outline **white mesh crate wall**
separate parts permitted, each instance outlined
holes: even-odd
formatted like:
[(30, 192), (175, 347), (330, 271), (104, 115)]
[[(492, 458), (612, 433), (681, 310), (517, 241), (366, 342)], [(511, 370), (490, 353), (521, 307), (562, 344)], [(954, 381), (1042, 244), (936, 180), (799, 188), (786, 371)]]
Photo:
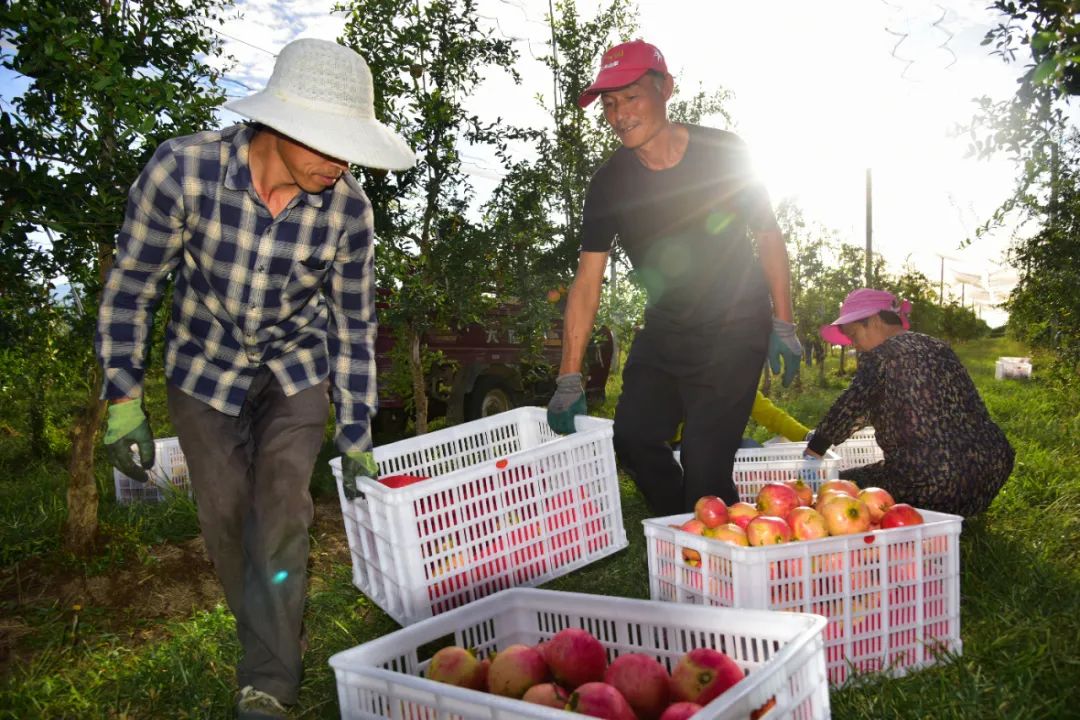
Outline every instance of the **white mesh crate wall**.
[[(669, 527), (691, 518), (689, 514), (644, 520), (652, 599), (682, 603), (817, 613), (829, 619), (825, 632), (826, 661), (831, 683), (840, 685), (855, 673), (883, 671), (898, 675), (938, 661), (940, 651), (961, 652), (959, 600), (959, 539), (962, 517), (920, 509), (925, 521), (922, 525), (761, 547), (739, 547)], [(697, 551), (702, 558), (697, 568), (682, 561), (681, 547)]]
[(437, 647), (453, 644), (476, 649), (480, 657), (516, 643), (536, 645), (568, 627), (581, 627), (593, 634), (607, 649), (609, 662), (622, 653), (640, 652), (653, 656), (670, 670), (682, 655), (695, 647), (712, 647), (731, 655), (748, 677), (702, 709), (694, 720), (744, 720), (772, 699), (777, 703), (766, 716), (772, 720), (819, 720), (830, 716), (821, 634), (825, 621), (813, 615), (688, 606), (677, 613), (666, 612), (664, 602), (531, 589), (510, 589), (429, 619), (333, 656), (329, 661), (335, 671), (342, 719), (393, 717), (432, 720), (449, 717), (487, 719), (549, 718), (555, 720), (581, 717), (559, 710), (426, 680), (422, 676)]
[[(741, 501), (755, 503), (758, 492), (767, 482), (781, 482), (798, 476), (816, 488), (822, 481), (838, 478), (841, 467), (840, 455), (828, 450), (822, 459), (803, 458), (806, 443), (778, 443), (759, 448), (741, 448), (737, 450), (733, 467), (733, 479)], [(675, 451), (676, 462), (681, 462), (681, 452)]]
[(362, 481), (363, 496), (352, 501), (345, 497), (338, 460), (331, 463), (338, 481), (343, 515), (353, 563), (353, 583), (403, 626), (460, 606), (506, 588), (539, 585), (626, 547), (610, 420), (578, 417), (578, 432), (562, 437), (549, 430), (543, 408), (521, 408), (374, 449), (381, 478), (401, 473), (429, 478), (401, 488), (389, 488), (378, 482)]

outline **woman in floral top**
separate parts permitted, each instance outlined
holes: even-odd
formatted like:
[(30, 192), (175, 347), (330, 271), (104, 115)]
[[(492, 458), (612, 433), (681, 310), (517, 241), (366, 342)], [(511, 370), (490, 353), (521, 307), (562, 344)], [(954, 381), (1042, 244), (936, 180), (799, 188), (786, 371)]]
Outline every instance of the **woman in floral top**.
[(872, 425), (885, 460), (844, 471), (839, 476), (856, 482), (860, 487), (883, 487), (898, 501), (920, 508), (969, 516), (985, 511), (1013, 470), (1014, 452), (1001, 429), (992, 421), (965, 367), (946, 343), (923, 334), (908, 331), (909, 301), (898, 305), (892, 293), (864, 288), (848, 294), (837, 321), (821, 329), (822, 337), (834, 344), (852, 344), (860, 353), (857, 371), (848, 389), (839, 397), (812, 434), (807, 452), (819, 455), (864, 427)]

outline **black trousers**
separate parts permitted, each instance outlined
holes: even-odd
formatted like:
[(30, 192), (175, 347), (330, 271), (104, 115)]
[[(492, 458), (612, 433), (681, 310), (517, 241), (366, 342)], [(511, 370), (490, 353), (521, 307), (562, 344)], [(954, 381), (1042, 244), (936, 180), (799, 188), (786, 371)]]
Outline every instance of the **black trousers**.
[(236, 671), (239, 687), (251, 685), (287, 704), (296, 703), (301, 679), (301, 639), (306, 592), (306, 568), (309, 552), (309, 528), (313, 520), (313, 504), (309, 492), (311, 473), (323, 439), (329, 408), (327, 381), (289, 397), (265, 367), (254, 379), (239, 418), (226, 415), (170, 385), (168, 389), (169, 412), (187, 462), (197, 504), (200, 526), (208, 552), (236, 622), (242, 655)]
[[(616, 408), (614, 424), (614, 446), (620, 464), (642, 492), (651, 511), (659, 517), (691, 511), (696, 500), (704, 495), (717, 495), (729, 504), (739, 501), (732, 475), (735, 452), (739, 447), (751, 411), (766, 354), (771, 321), (763, 317), (693, 333), (676, 333), (644, 329), (635, 338), (623, 375), (623, 389)], [(679, 423), (683, 422), (680, 469), (667, 442), (674, 436)]]

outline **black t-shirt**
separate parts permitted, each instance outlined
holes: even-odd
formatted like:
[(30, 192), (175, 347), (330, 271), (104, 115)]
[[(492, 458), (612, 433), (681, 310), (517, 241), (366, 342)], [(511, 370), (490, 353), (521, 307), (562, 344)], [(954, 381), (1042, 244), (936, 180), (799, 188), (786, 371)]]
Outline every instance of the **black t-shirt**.
[(645, 322), (655, 328), (692, 329), (770, 314), (768, 289), (748, 232), (778, 227), (767, 192), (752, 176), (746, 145), (730, 132), (687, 124), (689, 142), (682, 160), (672, 168), (652, 171), (641, 164), (631, 149), (619, 148), (593, 175), (584, 205), (582, 251), (607, 252), (617, 237), (648, 294)]

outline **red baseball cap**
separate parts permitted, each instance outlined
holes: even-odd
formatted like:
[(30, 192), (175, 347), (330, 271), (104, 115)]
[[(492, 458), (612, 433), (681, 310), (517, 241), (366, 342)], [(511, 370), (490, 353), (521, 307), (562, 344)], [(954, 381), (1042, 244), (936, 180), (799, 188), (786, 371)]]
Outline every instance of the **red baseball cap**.
[(580, 107), (585, 108), (590, 104), (603, 92), (627, 86), (635, 82), (651, 69), (668, 75), (666, 62), (660, 50), (653, 45), (642, 40), (636, 40), (611, 47), (602, 55), (600, 70), (595, 81), (583, 92), (577, 101)]

